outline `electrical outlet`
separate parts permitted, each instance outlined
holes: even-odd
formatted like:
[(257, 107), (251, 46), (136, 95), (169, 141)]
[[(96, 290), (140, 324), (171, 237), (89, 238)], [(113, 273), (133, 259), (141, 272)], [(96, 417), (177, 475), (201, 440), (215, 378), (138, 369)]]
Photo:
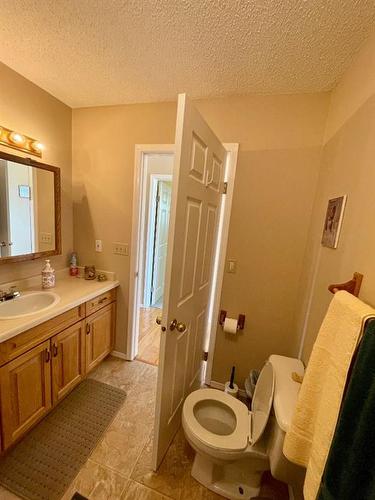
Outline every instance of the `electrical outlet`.
[(113, 253), (118, 255), (127, 256), (129, 255), (129, 248), (127, 244), (116, 242), (114, 242), (113, 245)]
[(46, 244), (51, 244), (52, 242), (52, 234), (50, 233), (45, 232), (41, 232), (40, 235), (40, 242)]
[(95, 248), (96, 252), (102, 252), (102, 240), (95, 240)]

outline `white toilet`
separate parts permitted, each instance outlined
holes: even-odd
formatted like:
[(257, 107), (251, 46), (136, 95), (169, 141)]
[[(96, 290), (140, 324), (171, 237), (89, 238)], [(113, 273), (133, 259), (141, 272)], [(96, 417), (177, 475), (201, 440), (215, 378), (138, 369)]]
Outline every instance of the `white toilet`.
[[(284, 457), (282, 450), (285, 433), (289, 426), (296, 403), (300, 385), (291, 378), (292, 371), (303, 376), (304, 370), (302, 362), (296, 359), (272, 354), (261, 371), (255, 390), (250, 412), (244, 403), (221, 391), (214, 389), (202, 389), (192, 392), (185, 400), (182, 413), (182, 423), (186, 438), (196, 452), (191, 475), (203, 485), (220, 495), (230, 499), (249, 499), (259, 494), (261, 477), (263, 472), (270, 469), (275, 478), (291, 484), (297, 481), (302, 472), (300, 468), (292, 464)], [(273, 403), (274, 414), (271, 413)]]

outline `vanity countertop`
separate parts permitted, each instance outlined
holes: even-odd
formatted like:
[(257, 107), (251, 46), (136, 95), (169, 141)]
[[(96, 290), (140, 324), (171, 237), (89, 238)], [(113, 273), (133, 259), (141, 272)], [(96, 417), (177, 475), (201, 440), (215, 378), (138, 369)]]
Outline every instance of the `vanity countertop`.
[[(94, 298), (99, 295), (119, 286), (119, 281), (114, 279), (109, 279), (106, 281), (100, 282), (96, 280), (89, 281), (81, 278), (64, 275), (57, 278), (55, 287), (49, 290), (57, 294), (60, 298), (59, 302), (50, 308), (25, 317), (3, 320), (0, 319), (0, 343), (13, 337), (50, 319)], [(40, 285), (34, 286), (29, 286), (21, 289), (21, 293), (26, 292), (39, 291), (43, 290)]]

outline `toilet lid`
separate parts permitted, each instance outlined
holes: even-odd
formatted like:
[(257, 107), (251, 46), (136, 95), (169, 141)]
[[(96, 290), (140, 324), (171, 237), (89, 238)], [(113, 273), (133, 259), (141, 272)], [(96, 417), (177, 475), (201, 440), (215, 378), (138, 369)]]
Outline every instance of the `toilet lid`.
[(267, 361), (260, 373), (258, 380), (256, 384), (251, 406), (252, 418), (252, 425), (251, 444), (254, 445), (259, 440), (263, 433), (268, 421), (270, 412), (272, 407), (275, 382), (274, 370), (271, 363)]

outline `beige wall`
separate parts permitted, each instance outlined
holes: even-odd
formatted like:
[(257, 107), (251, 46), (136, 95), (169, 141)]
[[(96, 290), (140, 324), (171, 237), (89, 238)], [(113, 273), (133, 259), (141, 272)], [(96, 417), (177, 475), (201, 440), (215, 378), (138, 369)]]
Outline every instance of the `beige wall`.
[[(234, 340), (226, 338), (221, 331), (218, 332), (213, 371), (213, 378), (218, 381), (224, 381), (233, 362), (238, 368), (239, 379), (243, 379), (252, 366), (259, 367), (267, 356), (273, 352), (295, 355), (297, 334), (293, 324), (297, 293), (319, 166), (319, 158), (329, 100), (328, 94), (313, 95), (254, 97), (237, 97), (199, 101), (195, 103), (222, 142), (240, 142), (240, 150), (231, 223), (228, 256), (238, 260), (237, 274), (225, 276), (222, 305), (232, 316), (241, 312), (247, 315), (246, 330)], [(82, 109), (73, 110), (73, 181), (75, 226), (74, 241), (82, 264), (95, 263), (98, 267), (115, 271), (121, 280), (117, 341), (117, 349), (125, 352), (129, 270), (129, 258), (112, 255), (111, 243), (115, 241), (130, 243), (131, 229), (134, 157), (134, 144), (139, 143), (173, 143), (176, 114), (176, 103), (163, 103)], [(95, 238), (103, 239), (103, 253), (96, 253), (94, 249)]]
[(319, 169), (320, 153), (329, 101), (329, 94), (312, 95), (235, 97), (201, 102), (198, 106), (203, 115), (223, 142), (240, 142), (240, 148), (230, 224), (227, 258), (237, 260), (237, 274), (225, 274), (221, 302), (221, 307), (228, 311), (228, 316), (236, 317), (240, 312), (246, 315), (246, 328), (235, 337), (224, 334), (220, 327), (217, 332), (212, 379), (219, 382), (227, 381), (232, 364), (237, 367), (237, 380), (241, 386), (251, 367), (260, 368), (270, 354), (276, 353), (294, 356), (297, 352), (298, 333), (295, 328), (295, 312), (303, 259)]
[[(116, 349), (125, 352), (128, 308), (129, 257), (112, 254), (112, 242), (131, 243), (131, 236), (134, 156), (134, 148), (136, 143), (174, 143), (176, 108), (174, 102), (164, 104), (154, 104), (104, 107), (73, 110), (73, 159), (74, 241), (80, 265), (95, 264), (97, 268), (114, 271), (121, 283), (118, 299), (118, 323)], [(95, 239), (101, 239), (103, 243), (103, 253), (95, 253)]]
[[(53, 264), (57, 270), (66, 265), (66, 254), (72, 250), (73, 232), (71, 186), (72, 171), (71, 152), (71, 109), (44, 91), (4, 65), (0, 63), (0, 125), (7, 127), (40, 140), (46, 147), (41, 161), (60, 167), (62, 179), (62, 236), (63, 248), (62, 255), (52, 259)], [(0, 264), (0, 283), (33, 275), (41, 270), (42, 264), (40, 260), (22, 263), (6, 264)], [(20, 156), (28, 156), (11, 149), (0, 146), (0, 150)]]
[[(363, 273), (364, 277), (360, 298), (375, 306), (375, 268), (374, 264), (375, 242), (374, 222), (375, 218), (375, 199), (371, 191), (375, 183), (375, 170), (374, 166), (375, 146), (375, 36), (366, 44), (333, 93), (326, 130), (326, 142), (323, 149), (321, 169), (309, 238), (309, 250), (304, 259), (304, 275), (301, 284), (301, 294), (303, 298), (300, 308), (298, 327), (302, 329), (304, 318), (307, 312), (306, 333), (302, 358), (307, 363), (320, 324), (332, 296), (327, 290), (328, 284), (347, 281), (355, 271)], [(348, 198), (339, 245), (337, 250), (320, 247), (320, 238), (328, 199), (346, 193)]]

